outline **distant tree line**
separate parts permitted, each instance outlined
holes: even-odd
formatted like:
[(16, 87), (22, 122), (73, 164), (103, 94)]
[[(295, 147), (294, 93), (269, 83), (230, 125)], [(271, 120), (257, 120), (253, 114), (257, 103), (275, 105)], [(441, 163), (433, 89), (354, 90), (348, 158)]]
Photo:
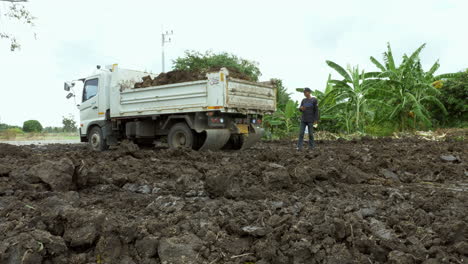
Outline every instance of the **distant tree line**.
[(63, 116), (62, 121), (63, 127), (55, 127), (51, 126), (43, 127), (41, 123), (37, 120), (28, 120), (24, 122), (22, 127), (13, 125), (9, 125), (4, 123), (0, 123), (0, 132), (5, 131), (13, 132), (17, 133), (53, 133), (72, 132), (76, 132), (77, 130), (76, 122), (71, 114), (67, 117)]

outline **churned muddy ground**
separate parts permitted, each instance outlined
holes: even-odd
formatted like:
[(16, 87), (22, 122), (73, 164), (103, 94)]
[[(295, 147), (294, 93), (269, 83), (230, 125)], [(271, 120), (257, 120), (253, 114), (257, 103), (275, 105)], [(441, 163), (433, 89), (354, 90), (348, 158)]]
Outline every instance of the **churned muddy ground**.
[(260, 143), (251, 150), (231, 152), (197, 152), (185, 150), (139, 150), (131, 144), (125, 144), (118, 149), (101, 153), (91, 152), (81, 145), (16, 146), (0, 144), (0, 263), (152, 263), (406, 263), (468, 263), (468, 144), (464, 141), (439, 142), (413, 139), (364, 140), (319, 142), (316, 150), (309, 152), (295, 152), (290, 142)]

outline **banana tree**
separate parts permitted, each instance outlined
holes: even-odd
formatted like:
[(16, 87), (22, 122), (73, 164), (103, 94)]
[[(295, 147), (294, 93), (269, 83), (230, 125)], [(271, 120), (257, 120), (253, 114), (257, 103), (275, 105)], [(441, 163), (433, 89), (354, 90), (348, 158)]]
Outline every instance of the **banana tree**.
[(388, 118), (398, 123), (401, 131), (411, 127), (415, 130), (420, 124), (429, 127), (432, 125), (430, 118), (431, 114), (428, 110), (428, 105), (435, 105), (441, 109), (446, 114), (445, 106), (435, 97), (441, 92), (435, 87), (440, 79), (453, 77), (455, 74), (447, 74), (436, 76), (434, 74), (440, 66), (437, 60), (428, 72), (424, 71), (421, 64), (419, 56), (425, 45), (424, 43), (409, 56), (405, 54), (401, 64), (397, 66), (394, 59), (390, 44), (387, 43), (387, 50), (383, 55), (383, 59), (384, 63), (380, 63), (376, 58), (370, 57), (371, 62), (381, 71), (378, 76), (381, 80), (379, 85), (381, 89), (381, 100), (386, 100), (390, 110), (389, 111)]
[(271, 115), (264, 116), (264, 123), (268, 130), (269, 129), (272, 135), (276, 135), (280, 138), (287, 137), (293, 137), (294, 133), (298, 131), (298, 122), (299, 118), (298, 103), (294, 101), (290, 100), (286, 103), (283, 111), (279, 109)]
[(348, 66), (346, 70), (341, 66), (334, 62), (330, 61), (326, 61), (327, 65), (340, 74), (343, 79), (341, 80), (329, 80), (334, 86), (332, 90), (324, 100), (329, 100), (331, 97), (335, 103), (328, 111), (332, 111), (339, 108), (346, 119), (347, 132), (351, 132), (355, 130), (359, 131), (363, 131), (365, 120), (373, 114), (369, 107), (371, 100), (367, 97), (368, 93), (374, 89), (376, 81), (374, 78), (380, 73), (372, 72), (366, 73), (364, 70), (360, 71), (358, 66), (352, 67)]

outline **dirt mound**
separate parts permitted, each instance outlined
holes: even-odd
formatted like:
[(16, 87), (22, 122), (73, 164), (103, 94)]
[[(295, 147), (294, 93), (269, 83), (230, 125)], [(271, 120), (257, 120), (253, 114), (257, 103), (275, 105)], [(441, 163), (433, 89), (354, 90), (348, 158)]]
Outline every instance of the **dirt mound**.
[(29, 156), (29, 152), (27, 147), (21, 147), (8, 144), (6, 144), (0, 143), (0, 158), (9, 157), (27, 157)]
[[(160, 73), (156, 78), (152, 79), (149, 75), (142, 78), (143, 82), (137, 82), (133, 88), (143, 88), (147, 87), (185, 82), (202, 80), (206, 80), (206, 74), (209, 72), (217, 72), (220, 70), (217, 68), (215, 69), (211, 69), (204, 71), (195, 71), (175, 70), (164, 73)], [(250, 77), (234, 69), (229, 69), (229, 75), (234, 78), (251, 81)]]
[(206, 152), (140, 149), (127, 142), (115, 150), (100, 153), (92, 152), (79, 145), (58, 145), (35, 147), (14, 147), (0, 144), (0, 259), (0, 263), (149, 263), (401, 263), (463, 263), (468, 261), (468, 216), (466, 208), (468, 201), (468, 146), (466, 142), (437, 142), (405, 138), (400, 140), (389, 139), (318, 142), (318, 148), (311, 152), (296, 152), (292, 142), (261, 143), (249, 150), (229, 152)]

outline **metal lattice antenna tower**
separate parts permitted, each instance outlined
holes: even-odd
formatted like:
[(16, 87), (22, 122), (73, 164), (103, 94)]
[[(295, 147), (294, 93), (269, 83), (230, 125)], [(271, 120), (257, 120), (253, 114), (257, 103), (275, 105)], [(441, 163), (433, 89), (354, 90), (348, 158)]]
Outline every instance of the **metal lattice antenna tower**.
[(170, 36), (173, 35), (173, 30), (164, 32), (164, 29), (162, 32), (162, 43), (161, 41), (162, 49), (162, 72), (165, 72), (165, 54), (164, 47), (166, 43), (170, 43), (171, 41), (171, 40)]

